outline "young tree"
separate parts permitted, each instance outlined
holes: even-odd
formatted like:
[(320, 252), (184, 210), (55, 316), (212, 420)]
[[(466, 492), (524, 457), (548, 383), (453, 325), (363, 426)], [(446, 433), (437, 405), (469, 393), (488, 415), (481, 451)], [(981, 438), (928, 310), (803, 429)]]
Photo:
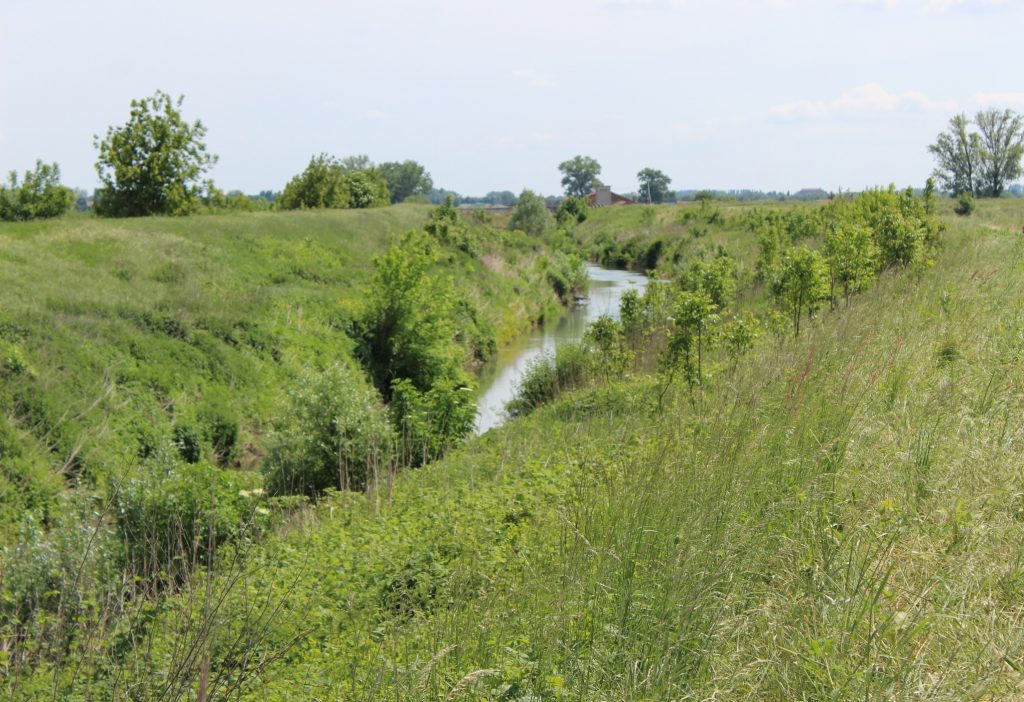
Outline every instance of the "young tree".
[(563, 175), (561, 182), (567, 195), (573, 197), (583, 197), (601, 182), (597, 178), (601, 172), (601, 165), (593, 158), (578, 155), (558, 165)]
[(662, 203), (668, 193), (668, 187), (671, 182), (671, 178), (661, 171), (653, 168), (645, 168), (637, 173), (639, 189), (639, 195), (641, 200), (646, 199), (651, 203)]
[(201, 176), (217, 162), (217, 156), (208, 153), (204, 139), (207, 130), (199, 120), (189, 123), (182, 118), (180, 110), (184, 97), (174, 98), (158, 90), (153, 96), (132, 101), (129, 121), (121, 127), (109, 127), (104, 138), (94, 137), (94, 145), (100, 153), (95, 167), (102, 185), (95, 207), (98, 214), (106, 216), (184, 215), (197, 208), (202, 182)]
[(75, 196), (72, 190), (60, 184), (60, 171), (57, 163), (47, 164), (37, 160), (33, 171), (26, 171), (20, 184), (15, 170), (9, 173), (7, 185), (0, 185), (0, 220), (15, 221), (54, 217), (64, 214), (74, 205)]
[(510, 229), (519, 230), (534, 236), (540, 236), (547, 232), (551, 225), (552, 215), (547, 209), (544, 199), (528, 189), (524, 189), (520, 195), (509, 222)]
[(975, 119), (980, 132), (981, 150), (979, 181), (976, 185), (983, 194), (993, 197), (1000, 197), (1008, 181), (1015, 179), (1021, 175), (1021, 160), (1024, 155), (1024, 118), (1008, 109), (1001, 111), (992, 109), (978, 112)]
[(675, 301), (672, 314), (672, 325), (668, 342), (665, 363), (669, 373), (666, 389), (671, 383), (675, 373), (681, 370), (689, 386), (703, 386), (703, 354), (708, 345), (712, 328), (719, 320), (716, 306), (704, 290), (680, 292)]
[(792, 317), (795, 337), (799, 335), (801, 318), (804, 313), (811, 315), (817, 310), (819, 305), (829, 294), (828, 271), (822, 255), (817, 251), (801, 246), (786, 250), (782, 256), (776, 278), (772, 286), (772, 291), (778, 302)]
[(977, 181), (981, 158), (982, 145), (981, 138), (975, 133), (967, 131), (970, 122), (965, 114), (961, 113), (951, 118), (948, 129), (938, 135), (936, 143), (929, 145), (928, 149), (937, 160), (937, 165), (934, 173), (944, 188), (956, 194), (965, 193), (976, 194), (979, 183)]
[(424, 166), (412, 160), (408, 160), (401, 162), (388, 162), (380, 164), (379, 169), (386, 181), (392, 203), (400, 203), (410, 196), (426, 194), (433, 188), (433, 182), (431, 177)]
[(854, 224), (840, 224), (827, 234), (824, 249), (828, 266), (830, 286), (830, 301), (834, 304), (837, 288), (841, 288), (847, 304), (852, 293), (861, 291), (867, 288), (875, 278), (879, 263), (880, 252), (870, 230), (866, 227)]

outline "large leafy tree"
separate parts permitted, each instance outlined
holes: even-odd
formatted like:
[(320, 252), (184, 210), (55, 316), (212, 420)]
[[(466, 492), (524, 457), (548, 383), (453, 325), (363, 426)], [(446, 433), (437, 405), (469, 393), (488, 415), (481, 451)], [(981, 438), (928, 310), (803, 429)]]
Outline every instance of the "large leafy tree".
[(980, 137), (975, 133), (969, 131), (970, 120), (962, 113), (951, 118), (947, 130), (939, 134), (934, 144), (929, 145), (928, 149), (936, 159), (937, 163), (935, 174), (943, 188), (957, 195), (964, 193), (976, 194), (976, 181), (978, 176), (981, 147)]
[(424, 166), (412, 160), (406, 160), (402, 162), (387, 162), (380, 164), (379, 169), (387, 183), (392, 203), (398, 203), (413, 195), (424, 195), (433, 188), (433, 182), (431, 177)]
[(980, 186), (983, 194), (993, 197), (999, 197), (1009, 181), (1021, 176), (1021, 161), (1024, 154), (1024, 118), (1010, 110), (1001, 111), (994, 109), (981, 111), (977, 114), (975, 120), (979, 130), (982, 146), (981, 159)]
[(132, 101), (129, 121), (121, 127), (109, 127), (104, 138), (94, 137), (94, 145), (99, 151), (96, 169), (102, 185), (96, 205), (97, 214), (108, 216), (182, 215), (194, 211), (199, 202), (203, 176), (216, 162), (218, 157), (208, 152), (205, 142), (206, 128), (199, 120), (190, 123), (182, 117), (180, 110), (184, 97), (175, 98), (158, 90), (153, 96)]
[(598, 177), (601, 172), (601, 166), (594, 158), (578, 155), (558, 165), (563, 175), (561, 183), (569, 197), (582, 197), (591, 191), (596, 185), (600, 184)]
[(973, 120), (979, 131), (970, 131), (971, 120), (962, 112), (952, 118), (946, 131), (938, 135), (936, 142), (928, 147), (938, 163), (934, 173), (944, 188), (956, 195), (990, 196), (999, 197), (1005, 189), (1007, 182), (1021, 176), (1021, 161), (1024, 156), (1024, 119), (1013, 111), (992, 109), (978, 112)]
[(668, 187), (671, 182), (671, 178), (661, 171), (653, 168), (645, 168), (637, 173), (639, 189), (639, 195), (641, 200), (646, 199), (652, 203), (663, 203), (668, 193)]

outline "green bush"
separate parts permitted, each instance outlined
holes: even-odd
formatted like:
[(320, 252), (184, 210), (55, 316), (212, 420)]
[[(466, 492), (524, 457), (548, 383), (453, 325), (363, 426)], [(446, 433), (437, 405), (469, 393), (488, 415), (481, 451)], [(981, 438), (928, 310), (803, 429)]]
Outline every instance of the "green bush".
[(377, 469), (387, 469), (392, 459), (395, 439), (379, 396), (358, 370), (336, 363), (323, 371), (307, 371), (300, 376), (289, 390), (277, 424), (268, 441), (268, 453), (262, 465), (266, 488), (272, 495), (293, 494), (318, 495), (330, 488), (360, 490), (367, 488)]
[(537, 408), (552, 401), (562, 394), (583, 386), (591, 378), (594, 362), (594, 358), (590, 349), (582, 344), (565, 344), (557, 348), (554, 354), (544, 354), (531, 362), (517, 386), (515, 395), (505, 408), (511, 416), (516, 417), (528, 414)]
[(975, 200), (971, 194), (967, 192), (963, 192), (958, 196), (954, 211), (961, 216), (968, 216), (972, 214), (976, 206)]
[(256, 474), (222, 470), (206, 463), (185, 464), (164, 449), (141, 466), (138, 473), (117, 486), (112, 486), (116, 521), (120, 542), (124, 545), (123, 568), (127, 572), (159, 587), (181, 582), (195, 566), (207, 563), (211, 549), (236, 538), (254, 524), (257, 514), (254, 499), (260, 495)]
[(419, 466), (438, 459), (472, 434), (476, 416), (476, 405), (472, 386), (453, 378), (442, 378), (425, 391), (418, 390), (411, 381), (403, 379), (395, 381), (392, 392), (392, 402), (389, 408), (399, 437), (400, 453), (404, 463), (411, 466)]
[(9, 221), (19, 221), (62, 216), (72, 208), (75, 198), (72, 190), (60, 184), (60, 171), (57, 163), (47, 164), (37, 160), (34, 171), (25, 171), (24, 177), (19, 184), (17, 172), (11, 171), (6, 185), (0, 185), (0, 220)]

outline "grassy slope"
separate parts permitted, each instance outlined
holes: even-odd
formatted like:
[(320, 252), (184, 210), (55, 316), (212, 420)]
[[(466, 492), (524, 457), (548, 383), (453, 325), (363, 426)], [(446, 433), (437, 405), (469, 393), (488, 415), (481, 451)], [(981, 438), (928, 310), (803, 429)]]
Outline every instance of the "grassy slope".
[[(311, 363), (346, 357), (351, 346), (342, 324), (356, 309), (372, 269), (372, 258), (403, 232), (424, 225), (429, 207), (404, 205), (374, 210), (235, 214), (214, 216), (104, 220), (86, 217), (0, 226), (0, 364), (15, 354), (28, 369), (0, 377), (0, 544), (10, 539), (10, 527), (26, 509), (39, 509), (42, 519), (69, 477), (84, 475), (95, 481), (135, 460), (142, 441), (169, 436), (173, 422), (212, 399), (226, 405), (242, 427), (239, 462), (246, 467), (258, 461), (262, 434), (284, 386), (297, 368)], [(533, 264), (537, 246), (519, 235), (496, 233), (482, 236), (483, 260), (453, 254), (446, 265), (455, 284), (474, 302), (500, 344), (531, 326), (556, 301)]]
[[(175, 656), (172, 641), (198, 641), (212, 653), (215, 690), (226, 690), (242, 657), (251, 670), (246, 699), (1010, 699), (1022, 696), (1020, 623), (1024, 612), (1024, 479), (1021, 468), (1024, 373), (1024, 245), (1017, 231), (1024, 211), (997, 202), (971, 221), (954, 221), (938, 263), (921, 277), (888, 276), (845, 310), (825, 315), (797, 341), (766, 341), (733, 372), (720, 373), (697, 404), (680, 389), (664, 413), (656, 413), (652, 381), (638, 380), (573, 396), (474, 442), (441, 463), (400, 477), (393, 490), (362, 498), (337, 498), (255, 552), (243, 580), (221, 579), (227, 603), (210, 617), (214, 634), (208, 638), (171, 608), (152, 630), (153, 660), (133, 659), (129, 678), (160, 687), (152, 672), (175, 670), (193, 686), (198, 665)], [(260, 617), (253, 602), (283, 606), (280, 616)]]

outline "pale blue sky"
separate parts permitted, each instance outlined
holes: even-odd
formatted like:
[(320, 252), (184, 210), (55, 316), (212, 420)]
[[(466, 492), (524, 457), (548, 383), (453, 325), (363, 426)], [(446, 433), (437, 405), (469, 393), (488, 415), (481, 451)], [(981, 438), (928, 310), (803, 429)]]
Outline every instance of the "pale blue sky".
[(159, 90), (185, 95), (184, 116), (205, 121), (210, 148), (221, 157), (212, 177), (223, 189), (278, 189), (316, 153), (367, 154), (376, 161), (415, 159), (426, 165), (437, 185), (468, 194), (527, 187), (550, 194), (560, 191), (557, 163), (580, 152), (600, 160), (605, 181), (621, 192), (635, 189), (635, 172), (650, 165), (670, 174), (675, 188), (854, 189), (877, 184), (921, 185), (933, 167), (926, 148), (954, 112), (1000, 105), (1024, 111), (1024, 3), (1020, 0), (577, 0), (328, 2), (312, 0), (178, 0), (174, 2), (0, 0), (0, 171), (29, 169), (36, 158), (60, 162), (67, 185), (95, 187), (93, 135), (127, 119), (130, 100)]

